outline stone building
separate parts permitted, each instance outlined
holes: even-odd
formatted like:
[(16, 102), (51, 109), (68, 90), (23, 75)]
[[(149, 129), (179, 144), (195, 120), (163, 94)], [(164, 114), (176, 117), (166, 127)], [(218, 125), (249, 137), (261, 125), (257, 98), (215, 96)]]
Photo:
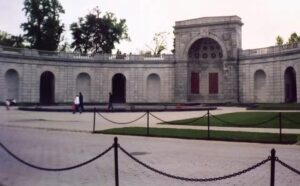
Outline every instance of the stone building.
[(107, 102), (109, 92), (113, 93), (115, 102), (142, 103), (152, 103), (163, 102), (167, 103), (178, 102), (223, 103), (227, 102), (256, 103), (269, 103), (300, 102), (300, 89), (300, 80), (296, 73), (300, 71), (300, 44), (279, 46), (247, 50), (242, 50), (242, 20), (237, 16), (225, 16), (221, 17), (206, 17), (176, 22), (174, 27), (175, 41), (175, 54), (158, 57), (146, 57), (138, 55), (121, 56), (101, 54), (93, 56), (84, 56), (74, 53), (61, 53), (28, 49), (23, 49), (0, 47), (0, 101), (9, 98), (15, 98), (19, 102), (49, 104), (71, 102), (77, 93), (82, 91), (86, 102)]

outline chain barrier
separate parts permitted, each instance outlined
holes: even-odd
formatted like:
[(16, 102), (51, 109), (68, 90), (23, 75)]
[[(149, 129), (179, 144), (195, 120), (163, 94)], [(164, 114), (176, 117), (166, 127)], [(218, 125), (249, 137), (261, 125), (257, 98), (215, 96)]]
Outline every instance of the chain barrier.
[(97, 114), (107, 121), (108, 121), (114, 124), (130, 124), (135, 122), (139, 120), (144, 117), (147, 113), (144, 114), (138, 118), (132, 121), (126, 122), (116, 122), (109, 119), (102, 115), (101, 113), (97, 112)]
[(187, 122), (181, 122), (183, 123), (175, 122), (170, 122), (163, 120), (151, 113), (149, 113), (151, 116), (164, 123), (171, 124), (176, 124), (180, 125), (181, 124), (185, 125), (186, 124), (190, 124), (202, 119), (203, 118), (206, 116), (208, 115), (206, 114), (204, 115), (199, 118), (195, 118), (194, 120)]
[(299, 175), (300, 175), (300, 170), (298, 170), (295, 168), (285, 163), (278, 158), (276, 158), (276, 160), (274, 161), (276, 161), (283, 166), (288, 169)]
[(154, 168), (139, 160), (133, 156), (123, 148), (119, 145), (119, 147), (123, 153), (124, 153), (136, 162), (141, 165), (152, 171), (164, 176), (179, 180), (185, 181), (198, 182), (209, 182), (222, 180), (238, 176), (244, 174), (261, 166), (269, 161), (270, 161), (270, 157), (250, 167), (238, 172), (223, 176), (219, 177), (207, 178), (189, 178), (178, 176), (173, 175), (159, 170)]
[(253, 127), (262, 125), (267, 123), (277, 118), (278, 116), (277, 114), (273, 117), (267, 120), (263, 121), (259, 123), (251, 124), (243, 124), (243, 125), (227, 121), (224, 120), (212, 114), (211, 115), (212, 117), (219, 121), (229, 125), (240, 127)]
[(20, 162), (28, 166), (39, 170), (48, 171), (52, 171), (56, 172), (61, 171), (65, 171), (78, 168), (88, 164), (92, 162), (101, 157), (110, 151), (113, 147), (113, 145), (111, 146), (101, 153), (93, 158), (84, 162), (73, 166), (62, 168), (48, 168), (37, 166), (27, 162), (24, 160), (20, 158), (13, 153), (6, 147), (1, 143), (0, 144), (0, 145), (7, 153)]
[(282, 118), (283, 118), (288, 121), (292, 123), (293, 124), (300, 125), (300, 123), (297, 122), (283, 115), (282, 114)]
[[(117, 149), (119, 149), (126, 155), (137, 163), (146, 168), (161, 175), (171, 178), (183, 181), (196, 182), (209, 182), (218, 181), (231, 178), (236, 177), (249, 172), (265, 164), (270, 161), (271, 161), (271, 171), (274, 176), (275, 174), (274, 170), (275, 171), (274, 167), (272, 170), (272, 163), (274, 164), (276, 161), (283, 166), (295, 173), (299, 175), (300, 175), (300, 171), (293, 167), (283, 162), (277, 157), (275, 155), (275, 151), (273, 148), (269, 157), (247, 168), (237, 172), (222, 176), (218, 177), (204, 178), (190, 178), (179, 176), (173, 175), (157, 169), (152, 167), (136, 158), (118, 144), (117, 139), (116, 137), (115, 139), (115, 143), (104, 151), (95, 157), (89, 160), (84, 162), (77, 165), (64, 168), (46, 168), (34, 165), (25, 161), (17, 156), (13, 153), (6, 147), (0, 142), (0, 147), (2, 147), (7, 153), (20, 162), (28, 166), (39, 170), (48, 171), (65, 171), (81, 167), (90, 163), (101, 157), (107, 153), (113, 148), (115, 149), (115, 159), (116, 173), (118, 173), (118, 167), (117, 169), (118, 159), (118, 154)], [(118, 174), (116, 174), (116, 184), (118, 181)], [(271, 186), (273, 182), (274, 184), (274, 178), (272, 179), (271, 177)]]

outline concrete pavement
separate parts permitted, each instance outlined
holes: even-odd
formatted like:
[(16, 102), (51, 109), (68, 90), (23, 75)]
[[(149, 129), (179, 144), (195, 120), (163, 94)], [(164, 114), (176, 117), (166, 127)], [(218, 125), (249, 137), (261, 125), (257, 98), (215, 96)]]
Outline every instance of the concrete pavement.
[[(0, 141), (16, 154), (25, 160), (34, 164), (45, 167), (58, 168), (65, 167), (81, 163), (99, 154), (112, 144), (114, 136), (88, 133), (92, 127), (93, 113), (87, 113), (80, 114), (62, 113), (28, 112), (13, 110), (7, 111), (0, 107)], [(171, 174), (185, 177), (202, 178), (222, 176), (244, 169), (268, 157), (272, 148), (276, 149), (278, 157), (282, 160), (296, 168), (300, 169), (300, 146), (294, 145), (285, 145), (225, 142), (198, 140), (187, 140), (123, 136), (119, 136), (120, 145), (137, 158), (151, 166)], [(15, 160), (2, 149), (0, 149), (0, 186), (30, 186), (34, 185), (51, 186), (79, 186), (84, 185), (88, 186), (101, 185), (107, 186), (114, 185), (114, 177), (113, 150), (103, 157), (88, 165), (77, 169), (64, 172), (45, 172), (28, 167)], [(169, 185), (176, 186), (205, 185), (210, 186), (215, 185), (262, 186), (269, 185), (270, 164), (268, 163), (246, 174), (233, 178), (215, 182), (201, 183), (178, 181), (154, 173), (135, 163), (123, 153), (119, 152), (119, 164), (120, 186), (161, 186)], [(276, 163), (276, 185), (298, 186), (300, 182), (300, 176)], [(165, 120), (169, 120), (196, 117), (206, 114), (197, 111), (193, 112), (187, 112), (153, 113)], [(117, 121), (131, 121), (143, 113), (105, 113), (105, 116)], [(97, 130), (106, 128), (117, 127), (113, 124), (105, 123), (102, 119), (97, 117)], [(220, 108), (212, 113), (214, 114), (239, 111), (247, 111), (242, 108)], [(133, 125), (146, 125), (144, 119)], [(155, 126), (157, 121), (153, 120), (150, 126)]]

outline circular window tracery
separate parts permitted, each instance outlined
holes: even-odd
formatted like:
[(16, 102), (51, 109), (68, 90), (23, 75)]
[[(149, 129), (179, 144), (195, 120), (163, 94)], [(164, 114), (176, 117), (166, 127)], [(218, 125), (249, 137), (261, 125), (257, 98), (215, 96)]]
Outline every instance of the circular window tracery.
[(188, 52), (188, 56), (189, 60), (217, 60), (223, 58), (223, 54), (222, 49), (218, 42), (210, 38), (201, 38), (193, 43)]

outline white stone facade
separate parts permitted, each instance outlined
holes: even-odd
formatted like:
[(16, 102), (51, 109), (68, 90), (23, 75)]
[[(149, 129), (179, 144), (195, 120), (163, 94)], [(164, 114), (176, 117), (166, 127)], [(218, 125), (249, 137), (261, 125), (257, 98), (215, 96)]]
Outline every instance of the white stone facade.
[(158, 58), (147, 58), (135, 55), (125, 56), (97, 55), (92, 57), (82, 56), (76, 54), (58, 53), (25, 49), (19, 49), (0, 47), (0, 101), (14, 97), (18, 102), (31, 103), (39, 103), (43, 102), (47, 104), (72, 102), (75, 95), (82, 91), (86, 102), (100, 103), (108, 101), (109, 92), (113, 92), (119, 102), (138, 103), (162, 103), (185, 102), (216, 103), (236, 102), (247, 103), (267, 103), (300, 102), (300, 79), (299, 75), (300, 69), (300, 45), (272, 47), (248, 50), (242, 50), (241, 33), (242, 21), (238, 16), (225, 16), (223, 17), (208, 17), (176, 22), (174, 27), (175, 39), (175, 54), (162, 56)]

